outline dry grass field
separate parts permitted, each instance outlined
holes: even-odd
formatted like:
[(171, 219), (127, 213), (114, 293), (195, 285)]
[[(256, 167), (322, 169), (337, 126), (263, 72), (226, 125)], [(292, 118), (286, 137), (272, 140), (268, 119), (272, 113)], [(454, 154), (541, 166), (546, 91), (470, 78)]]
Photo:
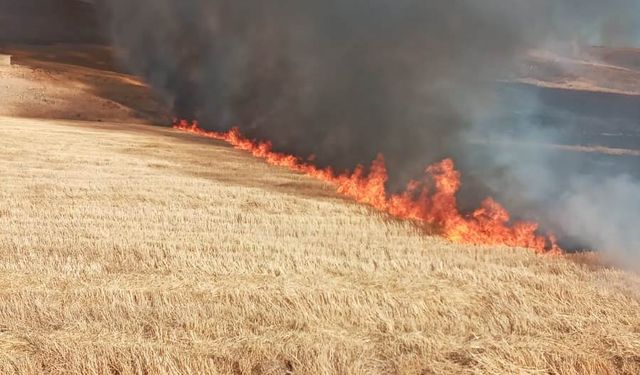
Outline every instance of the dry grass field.
[(593, 267), (558, 256), (537, 256), (523, 249), (464, 247), (424, 234), (409, 223), (395, 221), (338, 197), (324, 184), (263, 163), (225, 145), (161, 128), (105, 122), (97, 123), (0, 117), (0, 374), (208, 374), (225, 373), (258, 374), (640, 374), (640, 277), (611, 268)]

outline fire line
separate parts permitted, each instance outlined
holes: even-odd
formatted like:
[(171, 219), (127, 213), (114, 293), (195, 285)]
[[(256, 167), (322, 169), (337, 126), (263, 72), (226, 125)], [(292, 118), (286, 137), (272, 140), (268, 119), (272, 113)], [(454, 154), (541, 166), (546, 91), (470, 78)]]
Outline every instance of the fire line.
[(295, 156), (273, 151), (270, 141), (255, 141), (244, 137), (237, 128), (224, 132), (207, 131), (199, 127), (198, 122), (176, 121), (174, 129), (207, 138), (224, 141), (237, 149), (251, 153), (254, 157), (265, 160), (269, 164), (286, 168), (326, 182), (334, 186), (339, 194), (372, 207), (397, 218), (411, 220), (418, 223), (425, 228), (433, 228), (443, 236), (453, 242), (476, 245), (502, 245), (532, 249), (537, 253), (556, 253), (561, 252), (553, 235), (538, 235), (538, 223), (530, 222), (511, 222), (509, 213), (503, 206), (491, 198), (485, 199), (479, 208), (468, 214), (461, 213), (458, 207), (456, 196), (461, 186), (461, 175), (455, 168), (453, 160), (447, 159), (427, 167), (423, 181), (413, 180), (409, 182), (405, 191), (398, 194), (388, 194), (385, 187), (388, 177), (384, 157), (380, 154), (372, 163), (367, 174), (365, 167), (360, 165), (350, 172), (337, 173), (331, 168), (320, 168)]

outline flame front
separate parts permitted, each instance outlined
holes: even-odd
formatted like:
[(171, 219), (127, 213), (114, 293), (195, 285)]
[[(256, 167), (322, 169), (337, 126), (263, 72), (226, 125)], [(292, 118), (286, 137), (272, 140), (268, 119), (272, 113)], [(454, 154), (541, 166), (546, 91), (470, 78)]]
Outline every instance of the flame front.
[(511, 223), (509, 213), (498, 203), (490, 198), (486, 199), (478, 209), (464, 216), (458, 208), (456, 196), (461, 186), (460, 176), (451, 158), (430, 166), (425, 170), (425, 181), (410, 181), (405, 191), (398, 194), (387, 194), (385, 186), (388, 176), (383, 155), (379, 155), (373, 162), (367, 174), (363, 165), (357, 166), (353, 172), (336, 173), (332, 168), (320, 168), (295, 156), (272, 151), (272, 143), (265, 141), (254, 141), (243, 137), (238, 129), (234, 128), (228, 132), (214, 132), (201, 129), (196, 122), (192, 123), (181, 121), (174, 125), (175, 129), (208, 138), (225, 141), (237, 149), (248, 152), (272, 165), (284, 167), (329, 183), (334, 186), (339, 194), (387, 213), (397, 218), (413, 220), (428, 228), (433, 228), (453, 242), (478, 245), (502, 245), (529, 248), (539, 253), (560, 251), (553, 236), (542, 236), (537, 234), (538, 224), (530, 222), (521, 222)]

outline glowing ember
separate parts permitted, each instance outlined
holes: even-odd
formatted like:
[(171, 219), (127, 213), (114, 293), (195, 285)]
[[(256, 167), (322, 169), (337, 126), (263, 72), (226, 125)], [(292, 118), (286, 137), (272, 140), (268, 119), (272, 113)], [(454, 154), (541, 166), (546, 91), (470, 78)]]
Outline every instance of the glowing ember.
[(460, 212), (457, 205), (456, 195), (460, 188), (460, 173), (455, 169), (454, 162), (449, 159), (427, 167), (425, 181), (411, 181), (403, 193), (390, 195), (386, 191), (385, 187), (388, 177), (383, 155), (379, 155), (373, 162), (368, 173), (361, 164), (353, 172), (337, 173), (330, 168), (319, 168), (294, 156), (272, 151), (272, 143), (264, 141), (254, 141), (243, 137), (237, 128), (225, 133), (202, 130), (197, 124), (181, 121), (174, 125), (175, 129), (208, 138), (225, 141), (238, 149), (249, 152), (255, 157), (263, 159), (270, 164), (287, 168), (327, 182), (335, 186), (338, 193), (399, 218), (413, 220), (427, 227), (436, 229), (444, 236), (454, 242), (481, 245), (503, 245), (530, 248), (540, 253), (560, 251), (553, 236), (546, 237), (536, 234), (538, 227), (537, 223), (525, 222), (511, 223), (509, 214), (499, 203), (489, 198), (482, 203), (481, 207), (466, 216)]

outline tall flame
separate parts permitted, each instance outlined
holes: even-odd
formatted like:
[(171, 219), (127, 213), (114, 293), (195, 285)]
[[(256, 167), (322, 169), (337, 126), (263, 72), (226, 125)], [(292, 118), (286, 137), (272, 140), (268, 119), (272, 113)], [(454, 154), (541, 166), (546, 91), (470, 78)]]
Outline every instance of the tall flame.
[(295, 156), (273, 151), (271, 142), (265, 141), (254, 141), (243, 137), (238, 129), (234, 128), (227, 132), (214, 132), (201, 129), (197, 122), (178, 121), (174, 125), (175, 129), (200, 136), (227, 142), (237, 149), (248, 152), (272, 165), (279, 166), (322, 180), (336, 187), (338, 193), (361, 203), (366, 204), (398, 218), (413, 220), (428, 228), (433, 228), (453, 242), (480, 245), (505, 245), (513, 247), (529, 248), (539, 253), (560, 251), (553, 236), (542, 236), (537, 234), (538, 224), (530, 222), (511, 223), (509, 212), (491, 198), (486, 199), (479, 208), (469, 214), (462, 214), (458, 208), (456, 196), (461, 186), (460, 176), (451, 158), (427, 167), (424, 181), (410, 181), (405, 191), (398, 194), (387, 194), (385, 186), (388, 176), (384, 158), (381, 154), (373, 161), (368, 173), (362, 165), (357, 166), (353, 172), (336, 173), (332, 168), (320, 168)]

